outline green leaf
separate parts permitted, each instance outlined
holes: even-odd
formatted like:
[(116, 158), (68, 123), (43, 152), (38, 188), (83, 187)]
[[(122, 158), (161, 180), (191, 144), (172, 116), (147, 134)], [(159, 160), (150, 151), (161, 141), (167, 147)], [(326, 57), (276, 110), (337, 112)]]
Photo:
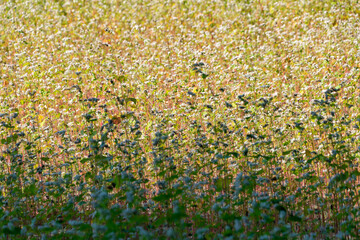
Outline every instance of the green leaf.
[(138, 101), (134, 98), (127, 98), (125, 99), (126, 103), (131, 102), (133, 102), (135, 105), (137, 102)]
[(12, 142), (16, 142), (17, 138), (18, 140), (18, 135), (16, 134), (12, 134), (14, 135), (11, 135), (4, 139), (1, 139), (1, 143), (4, 144), (10, 144)]
[(302, 222), (302, 218), (296, 215), (290, 215), (289, 217), (289, 221), (296, 222)]
[(232, 181), (232, 177), (230, 176), (225, 176), (227, 177), (217, 179), (215, 183), (215, 188), (217, 191), (221, 191), (229, 187), (229, 186)]
[(149, 220), (148, 216), (144, 215), (134, 215), (132, 216), (131, 217), (131, 222), (136, 223), (138, 225), (145, 223), (148, 223), (149, 221)]
[(79, 161), (82, 163), (84, 163), (90, 160), (89, 158), (84, 158)]
[(116, 76), (115, 79), (116, 80), (122, 83), (126, 81), (126, 77), (123, 75), (119, 76)]
[(166, 201), (172, 198), (173, 196), (173, 194), (169, 193), (166, 193), (158, 195), (154, 197), (153, 196), (153, 200), (157, 202), (161, 202)]
[(36, 194), (37, 188), (35, 184), (31, 184), (31, 185), (25, 187), (24, 190), (24, 194), (27, 196), (34, 196)]
[(236, 158), (237, 158), (241, 155), (239, 153), (235, 152), (226, 152), (225, 154), (225, 158), (231, 157), (232, 156)]
[(286, 151), (281, 154), (284, 156), (289, 155), (292, 151), (293, 150), (288, 150), (290, 151)]
[(112, 156), (106, 156), (100, 155), (96, 155), (95, 158), (95, 163), (100, 166), (103, 166), (109, 164), (109, 163), (112, 159)]
[(281, 205), (277, 205), (275, 208), (276, 210), (281, 211), (287, 212), (286, 208), (285, 207)]
[(87, 172), (85, 175), (85, 179), (88, 180), (89, 179), (93, 179), (94, 178), (94, 174), (90, 173), (92, 172)]

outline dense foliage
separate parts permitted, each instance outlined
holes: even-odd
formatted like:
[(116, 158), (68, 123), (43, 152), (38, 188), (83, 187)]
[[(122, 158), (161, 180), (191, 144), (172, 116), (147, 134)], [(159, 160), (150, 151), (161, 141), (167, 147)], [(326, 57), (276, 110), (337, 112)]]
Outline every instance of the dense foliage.
[(150, 0), (124, 1), (88, 0), (10, 0), (0, 4), (0, 238), (9, 239), (314, 239), (360, 239), (359, 179), (360, 137), (359, 69), (360, 65), (360, 5), (357, 1), (275, 0), (158, 1)]

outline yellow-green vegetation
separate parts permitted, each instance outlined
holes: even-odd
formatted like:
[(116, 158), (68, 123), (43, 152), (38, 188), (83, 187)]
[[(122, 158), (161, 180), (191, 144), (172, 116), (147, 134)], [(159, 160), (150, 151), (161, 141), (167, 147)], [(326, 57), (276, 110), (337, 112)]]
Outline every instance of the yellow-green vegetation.
[(182, 1), (38, 0), (5, 0), (0, 5), (0, 239), (302, 239), (360, 239), (359, 179), (360, 135), (360, 71), (360, 3), (356, 1), (276, 0)]

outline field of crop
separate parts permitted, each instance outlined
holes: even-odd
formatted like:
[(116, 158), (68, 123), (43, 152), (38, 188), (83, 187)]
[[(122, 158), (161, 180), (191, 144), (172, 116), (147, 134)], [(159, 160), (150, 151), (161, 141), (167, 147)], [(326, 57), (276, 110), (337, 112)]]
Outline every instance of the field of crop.
[(123, 1), (108, 0), (5, 0), (0, 5), (0, 239), (293, 239), (359, 239), (360, 231), (360, 7), (359, 1), (273, 0), (156, 1), (152, 0)]

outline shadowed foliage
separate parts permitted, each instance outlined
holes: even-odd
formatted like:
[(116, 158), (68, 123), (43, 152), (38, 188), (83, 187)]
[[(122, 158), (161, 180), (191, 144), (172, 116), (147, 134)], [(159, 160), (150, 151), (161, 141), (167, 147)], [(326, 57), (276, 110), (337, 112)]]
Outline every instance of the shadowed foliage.
[(0, 239), (355, 239), (359, 239), (359, 168), (360, 146), (359, 132), (360, 112), (359, 90), (360, 28), (359, 18), (360, 6), (357, 1), (275, 1), (271, 0), (223, 1), (154, 1), (68, 0), (46, 1), (8, 1), (0, 4)]

